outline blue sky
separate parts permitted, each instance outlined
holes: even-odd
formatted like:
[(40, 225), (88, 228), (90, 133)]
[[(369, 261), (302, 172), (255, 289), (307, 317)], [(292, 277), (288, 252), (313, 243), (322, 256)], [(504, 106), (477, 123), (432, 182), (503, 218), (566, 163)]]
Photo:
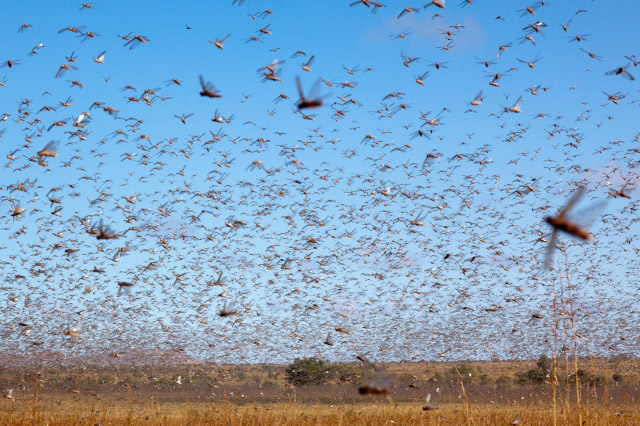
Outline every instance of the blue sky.
[[(304, 354), (351, 361), (357, 352), (370, 352), (376, 359), (445, 359), (535, 356), (545, 345), (553, 296), (567, 286), (560, 274), (540, 272), (545, 247), (536, 240), (550, 231), (542, 219), (557, 212), (578, 184), (590, 190), (576, 211), (594, 200), (609, 199), (606, 211), (592, 225), (596, 243), (584, 244), (563, 237), (584, 330), (591, 330), (580, 351), (603, 354), (638, 351), (631, 339), (619, 342), (611, 330), (630, 332), (636, 313), (634, 196), (637, 123), (637, 82), (604, 73), (627, 64), (639, 35), (632, 2), (554, 2), (523, 14), (526, 2), (476, 2), (463, 8), (450, 1), (445, 9), (427, 8), (396, 19), (403, 7), (389, 4), (374, 15), (364, 5), (349, 7), (349, 2), (219, 2), (143, 2), (95, 2), (91, 10), (74, 3), (29, 2), (4, 5), (1, 35), (5, 45), (0, 61), (19, 60), (21, 65), (1, 68), (0, 113), (10, 114), (0, 125), (3, 157), (18, 150), (0, 171), (4, 213), (2, 251), (5, 284), (0, 290), (7, 315), (2, 332), (12, 348), (25, 349), (35, 340), (48, 350), (150, 347), (181, 347), (202, 358), (236, 361), (286, 360)], [(296, 108), (298, 75), (306, 92), (321, 78), (334, 83), (317, 85), (325, 104), (307, 121)], [(97, 241), (81, 224), (101, 221), (121, 235), (117, 240)], [(51, 140), (61, 141), (57, 155), (44, 167), (31, 160)], [(72, 121), (83, 111), (92, 114), (83, 140), (70, 134)], [(263, 82), (259, 68), (282, 60), (280, 80)], [(200, 97), (200, 74), (223, 94), (219, 99)], [(84, 325), (83, 339), (70, 341), (60, 332), (80, 320)], [(242, 315), (221, 319), (217, 314), (226, 300), (235, 303)], [(140, 34), (150, 41), (130, 49), (121, 36)], [(78, 60), (60, 79), (54, 77), (72, 51)], [(69, 25), (100, 35), (94, 38), (57, 31)], [(61, 196), (62, 214), (54, 217), (48, 197)], [(118, 296), (118, 281), (136, 282), (129, 295)], [(16, 322), (33, 322), (31, 337), (24, 338)], [(627, 182), (632, 199), (610, 197)], [(229, 124), (211, 122), (215, 112), (234, 119)], [(438, 153), (440, 160), (423, 168), (426, 153)], [(38, 179), (26, 193), (15, 188), (17, 183)], [(249, 226), (231, 230), (228, 217), (246, 222)], [(208, 286), (222, 271), (228, 286)], [(409, 225), (422, 211), (427, 227)], [(210, 43), (231, 33), (222, 50)], [(614, 105), (604, 93), (627, 95)], [(521, 97), (521, 113), (505, 113)], [(322, 344), (328, 332), (337, 340), (333, 347)], [(496, 73), (504, 74), (496, 88), (488, 84)], [(312, 73), (300, 68), (313, 54)], [(483, 105), (469, 104), (482, 89)], [(104, 105), (118, 110), (117, 118), (101, 110)], [(541, 34), (525, 30), (540, 20)], [(16, 202), (27, 210), (14, 220)], [(419, 59), (404, 67), (402, 54)], [(545, 312), (543, 321), (529, 321), (537, 312)], [(48, 274), (34, 273), (40, 260)], [(92, 60), (105, 50), (104, 65)], [(140, 99), (147, 88), (152, 106)], [(58, 105), (69, 97), (74, 98), (69, 108)], [(414, 80), (428, 70), (423, 86)], [(75, 255), (64, 255), (64, 248), (79, 249)], [(54, 120), (68, 124), (47, 130)], [(418, 128), (431, 137), (414, 137)], [(403, 98), (382, 99), (400, 91)], [(136, 192), (135, 205), (124, 200)], [(627, 70), (640, 79), (633, 63)], [(495, 61), (488, 69), (478, 61)], [(539, 58), (533, 69), (524, 63)], [(298, 49), (308, 55), (291, 58)], [(58, 110), (37, 112), (46, 105)], [(514, 342), (530, 343), (514, 350)], [(182, 85), (165, 83), (175, 77)], [(191, 114), (184, 125), (178, 117)]]

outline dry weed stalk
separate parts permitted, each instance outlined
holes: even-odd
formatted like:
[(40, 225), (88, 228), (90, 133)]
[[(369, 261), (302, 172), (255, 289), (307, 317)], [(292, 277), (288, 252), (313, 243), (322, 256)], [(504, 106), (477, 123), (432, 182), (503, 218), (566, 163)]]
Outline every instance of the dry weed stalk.
[(567, 286), (567, 303), (565, 309), (565, 315), (569, 318), (571, 327), (571, 333), (573, 342), (573, 351), (574, 369), (575, 381), (576, 401), (578, 412), (579, 423), (582, 424), (582, 407), (580, 387), (580, 380), (578, 372), (578, 340), (575, 324), (575, 311), (573, 308), (574, 299), (572, 290), (573, 288), (571, 284), (569, 272), (569, 264), (567, 256), (565, 252), (565, 272), (564, 276)]
[(462, 378), (462, 377), (457, 366), (454, 366), (455, 370), (457, 374), (459, 382), (461, 387), (461, 391), (464, 399), (465, 407), (465, 414), (466, 422), (468, 426), (471, 426), (471, 419), (469, 413), (469, 403)]

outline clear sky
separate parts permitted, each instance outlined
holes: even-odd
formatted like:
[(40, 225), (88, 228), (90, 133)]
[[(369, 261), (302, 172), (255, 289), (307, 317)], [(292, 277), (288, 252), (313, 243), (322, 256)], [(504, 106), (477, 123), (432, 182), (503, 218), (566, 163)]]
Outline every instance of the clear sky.
[[(181, 348), (196, 356), (221, 361), (281, 362), (305, 354), (349, 361), (362, 352), (380, 360), (417, 359), (509, 358), (535, 356), (547, 349), (555, 294), (578, 320), (582, 353), (637, 353), (637, 339), (620, 339), (638, 323), (636, 195), (638, 91), (637, 44), (637, 2), (576, 1), (535, 3), (503, 1), (446, 2), (446, 7), (388, 3), (377, 9), (346, 1), (298, 2), (249, 0), (240, 3), (183, 1), (97, 2), (12, 2), (2, 7), (0, 74), (0, 150), (6, 163), (0, 170), (2, 278), (0, 334), (11, 350), (76, 351), (125, 351), (135, 348)], [(585, 243), (560, 234), (552, 271), (541, 271), (550, 228), (542, 218), (556, 214), (579, 185), (588, 189), (571, 219), (589, 226), (595, 241)], [(320, 108), (298, 110), (297, 76), (307, 97), (324, 101)], [(214, 85), (221, 98), (202, 97), (199, 76)], [(97, 240), (95, 232), (101, 219), (119, 238)], [(57, 141), (56, 156), (37, 156), (50, 141)], [(75, 323), (83, 324), (79, 339), (63, 335)], [(218, 316), (225, 303), (234, 305), (238, 315)], [(608, 200), (605, 209), (588, 209), (596, 200)], [(265, 78), (273, 61), (279, 61), (271, 80)], [(398, 17), (406, 5), (417, 9)], [(329, 333), (336, 343), (323, 344)]]

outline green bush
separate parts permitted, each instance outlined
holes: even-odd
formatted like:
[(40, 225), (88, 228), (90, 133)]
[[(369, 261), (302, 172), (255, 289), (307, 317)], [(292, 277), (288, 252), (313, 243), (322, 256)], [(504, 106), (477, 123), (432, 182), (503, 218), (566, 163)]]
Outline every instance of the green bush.
[[(577, 374), (578, 379), (580, 383), (584, 385), (595, 386), (602, 386), (606, 384), (606, 377), (603, 375), (594, 375), (587, 370), (582, 369), (578, 369)], [(569, 376), (570, 383), (575, 383), (576, 379), (576, 374)]]
[(325, 383), (328, 380), (329, 376), (327, 368), (322, 360), (314, 357), (307, 358), (296, 358), (292, 364), (290, 364), (286, 370), (286, 381), (291, 384), (298, 386), (303, 385), (317, 385)]
[(330, 377), (344, 382), (347, 381), (357, 383), (359, 383), (362, 375), (360, 369), (354, 365), (348, 364), (332, 364), (328, 369), (329, 375)]
[(539, 369), (531, 369), (526, 372), (517, 374), (518, 383), (523, 384), (541, 384), (545, 383), (546, 379), (546, 373)]
[(551, 359), (546, 355), (542, 354), (539, 358), (536, 364), (538, 368), (534, 369), (531, 369), (525, 372), (516, 374), (517, 380), (519, 384), (536, 384), (538, 385), (543, 384), (547, 381), (547, 377), (550, 375), (553, 364)]
[(612, 375), (612, 379), (613, 379), (615, 383), (620, 383), (624, 380), (624, 376), (619, 372), (617, 372)]
[(606, 376), (602, 375), (596, 375), (596, 376), (590, 379), (590, 385), (592, 386), (596, 386), (600, 387), (605, 385), (607, 381)]
[(461, 379), (458, 376), (458, 372), (459, 372), (462, 382), (466, 384), (471, 383), (476, 380), (480, 377), (480, 372), (478, 368), (468, 363), (462, 363), (451, 369), (449, 371), (447, 375), (448, 382), (457, 382)]
[(546, 374), (550, 373), (552, 368), (552, 361), (547, 355), (543, 354), (542, 354), (537, 362), (538, 369), (542, 371)]
[(514, 380), (513, 377), (507, 375), (503, 375), (496, 379), (496, 384), (500, 387), (508, 387), (512, 385)]

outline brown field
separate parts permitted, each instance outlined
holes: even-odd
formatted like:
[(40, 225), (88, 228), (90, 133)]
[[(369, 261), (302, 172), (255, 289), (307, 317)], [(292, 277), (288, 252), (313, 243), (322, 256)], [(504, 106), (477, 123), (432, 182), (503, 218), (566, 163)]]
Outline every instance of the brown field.
[[(129, 425), (302, 425), (321, 424), (325, 425), (418, 424), (448, 425), (481, 424), (508, 425), (520, 418), (520, 425), (553, 424), (553, 410), (547, 405), (505, 405), (471, 404), (467, 410), (464, 404), (444, 404), (436, 410), (424, 411), (419, 403), (395, 403), (387, 401), (337, 405), (290, 403), (236, 405), (232, 403), (171, 403), (159, 404), (151, 402), (140, 404), (127, 402), (115, 403), (74, 401), (63, 405), (51, 404), (33, 407), (29, 404), (16, 404), (12, 407), (5, 404), (0, 415), (0, 422), (4, 425)], [(557, 412), (557, 424), (579, 424), (580, 415), (583, 424), (604, 425), (625, 425), (632, 424), (640, 419), (640, 408), (631, 406), (619, 408), (600, 406), (581, 410), (566, 410), (559, 408)]]
[[(13, 398), (0, 398), (0, 425), (226, 425), (291, 425), (322, 424), (326, 425), (413, 424), (453, 425), (458, 424), (510, 424), (519, 418), (519, 424), (555, 424), (559, 424), (628, 425), (640, 421), (640, 379), (637, 359), (591, 360), (579, 360), (579, 367), (607, 379), (595, 385), (558, 380), (554, 409), (553, 387), (549, 382), (537, 385), (517, 383), (517, 375), (537, 366), (534, 361), (450, 363), (398, 363), (380, 364), (377, 369), (392, 380), (388, 396), (360, 396), (358, 387), (365, 375), (344, 380), (332, 380), (323, 385), (289, 386), (286, 382), (286, 365), (218, 365), (210, 364), (159, 366), (131, 366), (121, 365), (76, 367), (6, 368), (0, 370), (0, 391), (14, 388)], [(474, 375), (460, 382), (451, 379), (451, 370), (465, 365)], [(427, 392), (439, 408), (423, 411)], [(616, 382), (610, 378), (616, 373), (623, 374), (624, 379)], [(356, 364), (345, 364), (359, 371)], [(566, 368), (560, 362), (558, 372)]]
[[(417, 424), (449, 425), (466, 424), (487, 424), (508, 425), (518, 419), (522, 425), (541, 424), (553, 424), (553, 412), (547, 405), (521, 406), (470, 405), (468, 412), (463, 404), (448, 404), (431, 411), (423, 411), (420, 404), (412, 403), (395, 404), (390, 402), (366, 403), (338, 405), (280, 403), (267, 405), (258, 404), (238, 405), (230, 403), (218, 404), (197, 403), (165, 404), (108, 404), (75, 402), (66, 407), (51, 405), (45, 407), (15, 406), (0, 414), (2, 424), (13, 425), (118, 425), (292, 425), (322, 424), (326, 425)], [(579, 414), (584, 424), (605, 425), (625, 425), (632, 424), (640, 419), (640, 408), (628, 406), (625, 410), (602, 407), (570, 411), (559, 409), (557, 413), (557, 424), (579, 424)]]

